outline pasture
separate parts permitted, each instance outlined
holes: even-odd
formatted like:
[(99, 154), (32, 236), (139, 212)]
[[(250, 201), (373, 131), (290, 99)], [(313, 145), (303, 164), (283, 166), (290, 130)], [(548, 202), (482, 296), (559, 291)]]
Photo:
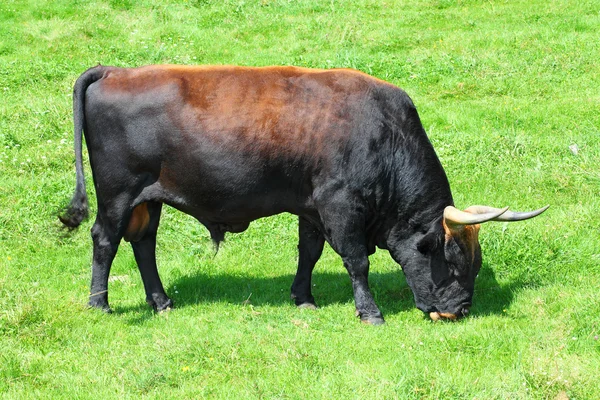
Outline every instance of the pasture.
[[(600, 10), (597, 1), (361, 0), (328, 1), (314, 0), (90, 0), (3, 0), (0, 6), (0, 398), (212, 398), (597, 399), (600, 367)], [(165, 206), (156, 250), (161, 278), (176, 308), (157, 315), (145, 304), (143, 287), (130, 246), (123, 242), (113, 265), (109, 286), (113, 315), (87, 309), (92, 245), (89, 232), (95, 210), (94, 191), (85, 150), (86, 177), (92, 215), (76, 232), (63, 231), (55, 215), (67, 204), (75, 184), (71, 94), (74, 81), (84, 70), (97, 64), (123, 66), (165, 63), (182, 64), (291, 65), (322, 68), (345, 67), (358, 69), (404, 88), (416, 104), (424, 126), (447, 173), (457, 207), (483, 204), (521, 211), (552, 205), (546, 213), (528, 222), (483, 224), (480, 236), (484, 260), (476, 285), (471, 316), (456, 323), (432, 322), (417, 309), (400, 267), (381, 249), (371, 257), (370, 286), (387, 322), (383, 327), (363, 326), (355, 316), (351, 283), (339, 257), (327, 246), (315, 270), (313, 291), (319, 310), (297, 309), (289, 297), (297, 260), (297, 217), (285, 214), (257, 221), (243, 234), (228, 235), (216, 255), (207, 230), (192, 218)]]

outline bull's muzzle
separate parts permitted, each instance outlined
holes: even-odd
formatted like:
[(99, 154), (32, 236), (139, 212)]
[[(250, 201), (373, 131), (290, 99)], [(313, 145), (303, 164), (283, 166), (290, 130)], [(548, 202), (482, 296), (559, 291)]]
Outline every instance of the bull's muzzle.
[(441, 313), (437, 311), (429, 313), (429, 317), (434, 321), (443, 320), (450, 320), (452, 321), (457, 320), (468, 315), (469, 311), (470, 305), (463, 305), (458, 313)]

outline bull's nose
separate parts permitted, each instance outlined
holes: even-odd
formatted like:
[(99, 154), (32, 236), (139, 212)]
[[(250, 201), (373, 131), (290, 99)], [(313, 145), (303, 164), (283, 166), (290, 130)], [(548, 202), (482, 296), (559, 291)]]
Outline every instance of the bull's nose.
[(461, 308), (459, 315), (461, 316), (465, 316), (465, 317), (469, 314), (471, 305), (470, 303), (465, 303)]
[(462, 306), (454, 313), (447, 313), (435, 311), (429, 313), (430, 318), (434, 321), (443, 320), (456, 320), (460, 318), (465, 317), (469, 314), (469, 310), (471, 305), (467, 303)]
[(459, 317), (455, 314), (448, 313), (430, 312), (429, 314), (430, 318), (434, 321), (437, 321), (443, 319), (451, 320), (455, 320)]

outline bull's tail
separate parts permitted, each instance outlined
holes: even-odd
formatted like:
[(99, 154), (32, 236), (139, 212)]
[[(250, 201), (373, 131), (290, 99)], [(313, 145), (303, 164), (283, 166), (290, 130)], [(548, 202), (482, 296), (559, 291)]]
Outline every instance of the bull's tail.
[(71, 229), (77, 228), (88, 215), (88, 202), (85, 184), (82, 155), (82, 137), (85, 126), (85, 94), (89, 85), (102, 78), (105, 72), (105, 67), (98, 66), (87, 70), (77, 80), (74, 86), (73, 97), (74, 140), (74, 147), (76, 162), (76, 187), (72, 198), (66, 210), (58, 217), (65, 226)]

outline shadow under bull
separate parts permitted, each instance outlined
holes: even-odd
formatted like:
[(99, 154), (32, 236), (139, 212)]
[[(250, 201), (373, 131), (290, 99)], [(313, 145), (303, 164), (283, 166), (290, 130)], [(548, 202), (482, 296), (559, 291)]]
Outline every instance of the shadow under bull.
[[(246, 304), (247, 301), (255, 307), (294, 304), (289, 295), (290, 285), (294, 278), (292, 274), (264, 277), (232, 275), (227, 273), (210, 274), (198, 272), (176, 278), (167, 287), (167, 292), (171, 294), (175, 307), (184, 308), (198, 304), (226, 302), (232, 304)], [(371, 290), (382, 311), (388, 315), (394, 315), (414, 309), (414, 301), (412, 293), (401, 270), (391, 272), (370, 272)], [(491, 267), (484, 263), (476, 284), (475, 291), (478, 301), (471, 311), (471, 315), (502, 315), (504, 310), (511, 305), (514, 291), (525, 284), (519, 281), (511, 282), (503, 285), (499, 284)], [(319, 307), (349, 303), (354, 299), (351, 282), (346, 273), (323, 273), (315, 272), (313, 276), (313, 294)], [(115, 313), (142, 312), (148, 310), (145, 302), (130, 306), (115, 306)]]

